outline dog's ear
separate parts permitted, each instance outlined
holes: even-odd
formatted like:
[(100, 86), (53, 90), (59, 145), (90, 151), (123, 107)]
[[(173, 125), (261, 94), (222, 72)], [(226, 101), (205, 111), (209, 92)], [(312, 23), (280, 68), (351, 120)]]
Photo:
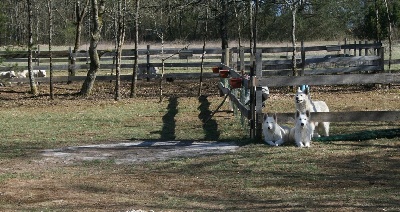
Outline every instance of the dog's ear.
[(302, 92), (301, 87), (298, 87), (297, 93), (298, 92)]
[(275, 112), (273, 115), (273, 117), (275, 121), (276, 123), (277, 121), (277, 116)]
[(306, 115), (309, 119), (310, 115), (310, 111), (308, 110), (306, 110)]
[(300, 111), (298, 110), (297, 109), (295, 116), (296, 118), (300, 115)]
[(263, 118), (265, 122), (266, 118), (267, 120), (268, 115), (269, 114), (265, 113)]

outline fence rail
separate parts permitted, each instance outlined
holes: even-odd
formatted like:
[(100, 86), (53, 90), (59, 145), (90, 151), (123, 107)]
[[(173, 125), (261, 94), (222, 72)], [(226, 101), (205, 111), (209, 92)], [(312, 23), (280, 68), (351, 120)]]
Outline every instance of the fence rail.
[[(198, 67), (210, 68), (221, 64), (221, 55), (223, 51), (219, 48), (206, 48), (204, 51), (202, 48), (180, 49), (151, 49), (149, 45), (146, 49), (138, 49), (139, 62), (138, 66), (140, 70), (145, 70), (152, 66), (155, 67), (164, 67), (170, 70), (163, 76), (167, 77), (185, 79), (202, 77), (216, 77), (218, 74), (202, 73), (176, 73), (172, 69), (181, 68), (200, 68)], [(80, 81), (84, 80), (84, 76), (70, 76), (70, 73), (79, 70), (88, 70), (90, 67), (90, 58), (87, 51), (81, 51), (74, 53), (70, 50), (52, 51), (52, 69), (56, 72), (64, 71), (66, 76), (55, 76), (53, 82)], [(5, 66), (0, 66), (0, 71), (20, 71), (27, 70), (28, 53), (25, 51), (0, 51), (0, 61), (4, 64), (8, 64)], [(33, 54), (33, 63), (32, 70), (50, 70), (49, 58), (50, 51), (35, 51)], [(100, 62), (100, 70), (110, 70), (111, 74), (115, 67), (115, 52), (108, 50), (99, 50)], [(133, 70), (134, 66), (133, 62), (135, 58), (135, 50), (131, 49), (123, 49), (121, 60), (122, 60), (121, 69), (128, 69)], [(138, 79), (159, 78), (160, 75), (141, 73), (137, 75)], [(96, 80), (111, 80), (113, 76), (105, 76), (97, 75)], [(18, 78), (14, 78), (9, 82), (28, 82), (30, 79)], [(34, 79), (39, 82), (49, 82), (49, 78), (37, 78)], [(132, 78), (128, 76), (122, 76), (120, 80), (128, 80)], [(204, 57), (204, 62), (201, 62), (201, 57)]]

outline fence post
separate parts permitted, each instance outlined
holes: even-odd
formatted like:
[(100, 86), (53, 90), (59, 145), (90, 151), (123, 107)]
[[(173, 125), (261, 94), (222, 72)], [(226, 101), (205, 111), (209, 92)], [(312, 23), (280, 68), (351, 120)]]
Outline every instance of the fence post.
[(254, 72), (256, 64), (255, 54), (254, 56), (253, 52), (250, 56), (250, 71), (249, 84), (250, 82), (249, 89), (249, 97), (250, 95), (249, 102), (250, 102), (249, 107), (250, 112), (249, 123), (250, 128), (249, 132), (250, 134), (250, 138), (253, 139), (255, 138), (255, 79)]
[(231, 49), (229, 49), (229, 64), (233, 64), (231, 66), (232, 69), (237, 70), (237, 62), (236, 64), (237, 58), (237, 54), (238, 56), (237, 52), (235, 55), (235, 51)]
[(147, 45), (146, 60), (146, 78), (148, 83), (150, 80), (149, 76), (150, 68), (150, 45)]
[(240, 66), (240, 73), (243, 75), (245, 71), (245, 61), (244, 48), (242, 47), (241, 46), (239, 50)]
[(40, 46), (38, 43), (37, 48), (37, 49), (35, 57), (37, 66), (41, 65), (40, 64)]
[[(244, 47), (243, 46), (239, 46), (239, 50), (238, 55), (239, 53), (238, 60), (239, 60), (238, 62), (240, 69), (238, 70), (239, 72), (242, 76), (243, 77), (245, 73)], [(240, 102), (245, 105), (246, 99), (245, 97), (248, 95), (248, 83), (244, 83), (242, 89), (240, 89)], [(240, 116), (242, 126), (244, 126), (248, 127), (247, 117), (246, 119), (242, 116)]]
[(230, 50), (229, 48), (225, 48), (223, 51), (223, 64), (224, 64), (229, 67), (230, 67), (230, 53), (229, 55)]
[[(262, 101), (262, 86), (259, 85), (259, 83), (256, 83), (256, 96), (255, 101), (256, 109), (255, 107), (256, 117), (255, 115), (256, 121), (256, 137), (257, 141), (261, 141), (262, 139), (262, 126), (263, 120)], [(262, 50), (257, 48), (256, 53), (256, 65), (255, 69), (256, 73), (256, 79), (258, 80), (262, 78)]]
[[(380, 57), (380, 62), (381, 72), (384, 72), (385, 61), (384, 60), (384, 48), (385, 47), (381, 46), (378, 51), (379, 51), (378, 54)], [(390, 69), (389, 72), (390, 74)]]
[[(72, 49), (73, 48), (69, 47), (69, 56), (68, 73), (68, 77), (73, 76), (75, 76), (75, 72), (76, 72), (75, 68), (76, 60), (76, 55), (74, 55), (73, 51), (72, 53)], [(70, 83), (69, 79), (68, 82)]]
[(301, 62), (302, 60), (301, 64), (301, 67), (300, 76), (303, 76), (304, 74), (304, 72), (306, 64), (305, 59), (305, 52), (304, 41), (301, 41)]

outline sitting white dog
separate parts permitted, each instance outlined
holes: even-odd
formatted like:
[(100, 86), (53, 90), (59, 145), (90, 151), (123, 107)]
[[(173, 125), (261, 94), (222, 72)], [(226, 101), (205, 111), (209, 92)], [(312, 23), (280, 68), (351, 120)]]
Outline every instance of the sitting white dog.
[[(301, 113), (305, 113), (306, 111), (313, 112), (329, 112), (329, 109), (327, 105), (324, 101), (312, 101), (310, 96), (309, 93), (309, 89), (310, 88), (306, 87), (303, 92), (299, 87), (295, 96), (295, 100), (296, 110), (300, 111)], [(330, 123), (328, 122), (324, 122), (320, 123), (316, 122), (312, 122), (313, 127), (313, 136), (316, 137), (320, 137), (320, 135), (327, 136), (329, 136), (329, 127)], [(315, 127), (315, 132), (314, 130)]]
[(264, 118), (263, 127), (262, 125), (263, 131), (264, 139), (266, 143), (272, 146), (278, 146), (283, 144), (283, 143), (288, 141), (289, 139), (290, 128), (285, 126), (280, 126), (277, 122), (277, 117), (275, 113), (272, 117), (267, 114), (264, 114)]
[(304, 113), (297, 110), (295, 117), (295, 127), (290, 130), (290, 137), (294, 137), (293, 138), (295, 142), (298, 147), (310, 147), (313, 131), (314, 126), (310, 120), (310, 113), (308, 110)]

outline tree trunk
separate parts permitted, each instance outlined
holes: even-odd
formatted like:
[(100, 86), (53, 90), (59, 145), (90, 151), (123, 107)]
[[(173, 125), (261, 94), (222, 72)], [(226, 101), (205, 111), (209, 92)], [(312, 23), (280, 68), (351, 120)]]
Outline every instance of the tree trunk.
[(99, 56), (97, 50), (97, 46), (99, 41), (101, 37), (102, 21), (102, 16), (104, 13), (105, 5), (104, 7), (105, 1), (103, 0), (98, 1), (96, 0), (91, 0), (92, 6), (92, 23), (93, 27), (90, 44), (89, 50), (90, 60), (90, 68), (87, 74), (87, 76), (82, 86), (80, 93), (83, 96), (89, 96), (93, 87), (96, 78), (96, 74), (99, 69), (100, 65)]
[[(221, 15), (220, 20), (220, 24), (221, 42), (221, 46), (222, 50), (224, 50), (228, 48), (228, 26), (228, 4), (227, 0), (222, 0)], [(227, 64), (227, 61), (221, 61), (226, 64)], [(223, 60), (227, 57), (223, 56), (222, 59)], [(228, 52), (223, 53), (226, 54), (228, 54)]]
[(387, 14), (387, 18), (389, 23), (389, 30), (388, 28), (389, 32), (389, 58), (388, 69), (389, 73), (391, 72), (391, 68), (392, 52), (392, 27), (391, 16), (389, 12), (390, 12), (389, 9), (387, 0), (384, 0), (385, 5)]
[(238, 5), (235, 4), (234, 10), (235, 14), (235, 20), (237, 21), (237, 25), (238, 29), (237, 28), (238, 36), (238, 46), (240, 49), (241, 45), (241, 27), (242, 21), (241, 19), (242, 17), (239, 18), (239, 14), (238, 12), (239, 8)]
[(136, 0), (136, 4), (135, 21), (135, 34), (134, 43), (135, 48), (134, 57), (134, 66), (132, 76), (131, 89), (130, 96), (131, 98), (136, 97), (137, 89), (136, 85), (137, 83), (137, 79), (138, 61), (138, 46), (139, 32), (138, 34), (139, 26), (139, 16), (140, 4), (140, 0)]
[(253, 10), (252, 1), (254, 0), (249, 0), (248, 5), (249, 3), (249, 24), (250, 40), (249, 38), (250, 44), (250, 49), (251, 59), (250, 64), (251, 62), (251, 68), (250, 68), (251, 70), (253, 66), (253, 62), (252, 61), (254, 57), (253, 44), (254, 35), (253, 34)]
[(126, 2), (124, 0), (124, 8), (122, 8), (122, 4), (121, 0), (118, 0), (118, 4), (117, 27), (117, 41), (116, 62), (116, 74), (115, 95), (115, 99), (117, 102), (120, 98), (120, 78), (121, 60), (122, 46), (124, 41), (125, 33), (125, 12), (122, 12), (126, 10), (125, 9)]
[(375, 12), (375, 16), (376, 32), (376, 37), (377, 41), (381, 41), (380, 34), (381, 30), (380, 28), (379, 17), (379, 13), (378, 0), (374, 0)]
[(206, 14), (204, 26), (203, 39), (203, 46), (202, 50), (203, 54), (202, 53), (201, 64), (200, 77), (199, 81), (200, 80), (199, 84), (198, 95), (200, 97), (202, 92), (203, 80), (203, 75), (204, 63), (206, 43), (207, 39), (208, 29), (209, 9), (209, 1), (207, 0), (206, 10)]
[(293, 76), (297, 76), (298, 74), (296, 64), (296, 53), (297, 55), (296, 46), (297, 48), (296, 41), (296, 19), (297, 7), (295, 4), (292, 9), (292, 48), (293, 46), (292, 55), (292, 68)]
[(52, 54), (52, 43), (53, 27), (53, 23), (52, 4), (52, 0), (48, 0), (48, 6), (49, 24), (49, 49), (50, 71), (50, 99), (53, 100), (54, 98), (54, 92), (53, 77), (53, 73)]
[[(81, 11), (81, 2), (82, 1), (78, 0), (76, 2), (75, 14), (76, 12), (76, 20), (75, 24), (76, 29), (75, 34), (75, 42), (74, 46), (73, 53), (75, 53), (79, 50), (81, 37), (82, 26), (85, 15), (86, 17), (87, 8), (89, 4), (89, 0), (86, 0), (86, 2)], [(70, 68), (69, 67), (68, 73), (69, 71), (69, 76), (74, 76), (76, 75), (75, 70), (74, 68)], [(74, 65), (75, 65), (75, 60), (71, 60), (71, 67)]]
[(29, 77), (31, 92), (34, 96), (38, 96), (38, 92), (34, 78), (34, 76), (32, 70), (32, 48), (33, 44), (32, 25), (32, 2), (31, 0), (27, 0), (28, 12), (28, 35), (29, 39), (28, 44), (28, 67)]

